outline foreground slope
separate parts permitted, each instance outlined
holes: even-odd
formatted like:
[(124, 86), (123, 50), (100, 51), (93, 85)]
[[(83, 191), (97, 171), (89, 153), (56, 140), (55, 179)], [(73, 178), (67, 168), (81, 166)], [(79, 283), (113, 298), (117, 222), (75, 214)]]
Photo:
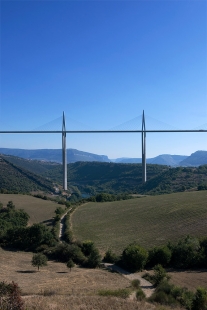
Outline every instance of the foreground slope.
[(199, 236), (206, 235), (207, 213), (207, 191), (196, 191), (194, 192), (188, 192), (169, 194), (157, 196), (148, 196), (129, 200), (103, 203), (89, 203), (79, 207), (75, 211), (72, 216), (72, 224), (74, 235), (76, 239), (84, 240), (88, 239), (94, 241), (101, 251), (104, 252), (110, 248), (117, 253), (121, 253), (125, 246), (135, 241), (147, 248), (157, 245), (165, 244), (169, 241), (174, 241), (188, 234), (195, 236)]

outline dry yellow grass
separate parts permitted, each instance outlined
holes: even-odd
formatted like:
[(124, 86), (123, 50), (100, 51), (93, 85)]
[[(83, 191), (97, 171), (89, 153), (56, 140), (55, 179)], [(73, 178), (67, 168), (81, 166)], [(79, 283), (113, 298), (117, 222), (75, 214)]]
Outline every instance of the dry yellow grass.
[(54, 210), (58, 207), (57, 203), (47, 200), (39, 199), (32, 196), (27, 195), (13, 194), (0, 194), (0, 203), (1, 201), (5, 207), (9, 201), (13, 201), (13, 202), (17, 209), (24, 209), (29, 215), (30, 216), (29, 223), (31, 225), (34, 223), (38, 223), (46, 221), (50, 222), (50, 221), (55, 215)]
[(0, 249), (0, 260), (1, 264), (0, 273), (0, 277), (1, 281), (9, 282), (13, 281), (18, 283), (24, 295), (38, 294), (51, 291), (52, 293), (69, 295), (67, 294), (80, 295), (96, 294), (99, 289), (112, 289), (125, 288), (130, 285), (130, 281), (119, 274), (100, 269), (89, 269), (74, 267), (71, 272), (68, 269), (65, 264), (57, 262), (49, 261), (47, 266), (40, 268), (39, 273), (36, 268), (31, 265), (32, 253), (18, 252), (11, 252)]
[(201, 286), (207, 289), (207, 269), (202, 269), (198, 270), (180, 270), (182, 271), (176, 270), (171, 270), (167, 273), (169, 274), (171, 278), (170, 282), (178, 286), (186, 287), (187, 288), (192, 291), (194, 291), (200, 286)]
[(64, 298), (60, 296), (56, 296), (44, 297), (41, 296), (33, 298), (27, 299), (25, 301), (27, 309), (38, 310), (53, 310), (51, 309), (58, 310), (151, 310), (156, 308), (152, 305), (148, 304), (144, 302), (142, 303), (139, 302), (110, 297), (88, 296), (65, 296)]

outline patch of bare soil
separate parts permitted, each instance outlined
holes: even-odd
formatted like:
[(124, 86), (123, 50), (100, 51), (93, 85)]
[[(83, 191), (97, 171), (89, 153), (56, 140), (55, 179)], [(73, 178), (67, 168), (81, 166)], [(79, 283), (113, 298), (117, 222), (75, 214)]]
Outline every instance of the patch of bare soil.
[[(105, 267), (112, 270), (117, 272), (123, 275), (123, 276), (131, 281), (137, 279), (140, 281), (140, 286), (145, 294), (147, 298), (149, 297), (153, 294), (154, 290), (154, 288), (152, 284), (148, 281), (142, 278), (142, 276), (143, 272), (141, 272), (131, 273), (113, 264), (105, 263)], [(133, 292), (130, 298), (131, 299), (135, 299), (135, 295)]]

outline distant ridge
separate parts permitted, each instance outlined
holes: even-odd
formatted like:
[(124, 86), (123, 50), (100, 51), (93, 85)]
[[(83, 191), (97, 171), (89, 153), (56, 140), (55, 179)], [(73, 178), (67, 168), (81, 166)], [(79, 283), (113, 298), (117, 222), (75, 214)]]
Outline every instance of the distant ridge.
[[(207, 164), (207, 151), (196, 151), (189, 156), (183, 155), (178, 155), (162, 154), (157, 156), (153, 158), (148, 158), (147, 161), (148, 164), (154, 164), (165, 165), (173, 167), (184, 166), (192, 166), (196, 167), (202, 165)], [(22, 158), (42, 161), (62, 163), (62, 149), (40, 149), (32, 150), (20, 149), (4, 148), (0, 148), (0, 154), (16, 156)], [(101, 162), (128, 163), (141, 163), (143, 159), (139, 158), (124, 158), (110, 159), (105, 155), (99, 155), (87, 152), (80, 151), (75, 149), (67, 149), (67, 163), (84, 162), (94, 162), (92, 161)]]
[(207, 151), (197, 151), (191, 154), (191, 155), (180, 162), (180, 166), (198, 166), (202, 165), (207, 164)]
[[(0, 148), (0, 154), (9, 155), (20, 157), (26, 159), (33, 159), (43, 161), (57, 162), (60, 163), (62, 162), (62, 149), (38, 149), (34, 150), (20, 149), (4, 148)], [(93, 161), (104, 162), (110, 162), (110, 161), (107, 156), (103, 155), (98, 155), (73, 149), (67, 149), (67, 159), (68, 163), (73, 163), (79, 161), (85, 161), (89, 162)]]
[[(157, 157), (147, 159), (147, 163), (154, 164), (164, 165), (173, 166), (171, 167), (179, 166), (179, 163), (188, 157), (189, 156), (182, 155), (178, 155), (162, 154), (164, 155), (155, 156)], [(114, 161), (117, 163), (141, 163), (143, 159), (139, 158), (119, 158)]]

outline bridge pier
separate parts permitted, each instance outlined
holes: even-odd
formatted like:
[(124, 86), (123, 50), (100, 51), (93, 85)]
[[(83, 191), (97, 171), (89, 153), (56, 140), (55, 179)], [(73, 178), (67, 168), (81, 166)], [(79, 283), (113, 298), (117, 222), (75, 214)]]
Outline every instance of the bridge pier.
[(145, 183), (147, 179), (146, 170), (146, 135), (145, 120), (144, 111), (143, 109), (142, 122), (142, 183)]
[(66, 133), (65, 116), (63, 111), (63, 115), (62, 130), (62, 157), (63, 173), (63, 189), (66, 190), (67, 190), (67, 158), (66, 141)]

